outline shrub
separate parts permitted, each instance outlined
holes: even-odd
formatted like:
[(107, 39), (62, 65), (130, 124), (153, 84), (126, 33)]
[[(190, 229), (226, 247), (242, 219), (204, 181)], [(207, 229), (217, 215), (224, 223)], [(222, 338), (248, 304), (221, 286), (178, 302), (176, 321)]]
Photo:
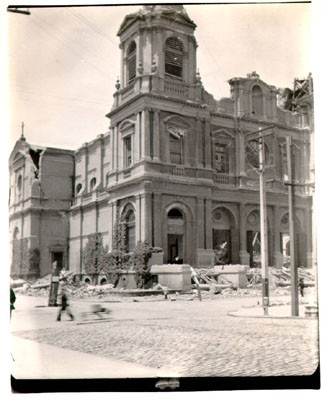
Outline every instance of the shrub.
[(131, 262), (136, 273), (135, 276), (135, 280), (138, 288), (143, 288), (151, 278), (150, 269), (148, 265), (148, 261), (152, 255), (153, 249), (147, 240), (143, 242), (138, 241), (136, 246), (132, 254), (131, 258)]

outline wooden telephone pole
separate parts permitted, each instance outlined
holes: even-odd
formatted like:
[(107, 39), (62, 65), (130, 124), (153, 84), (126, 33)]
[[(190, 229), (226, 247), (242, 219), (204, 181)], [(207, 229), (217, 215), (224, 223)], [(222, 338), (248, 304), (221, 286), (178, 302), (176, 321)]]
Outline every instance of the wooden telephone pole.
[(286, 142), (287, 165), (288, 171), (288, 182), (286, 183), (288, 187), (289, 218), (289, 224), (290, 246), (290, 258), (291, 280), (291, 316), (299, 316), (299, 307), (298, 284), (298, 262), (295, 249), (295, 226), (294, 222), (295, 218), (294, 211), (294, 190), (293, 173), (292, 138), (287, 135)]
[(265, 169), (266, 165), (265, 154), (265, 148), (264, 137), (274, 134), (274, 132), (265, 132), (265, 131), (274, 129), (274, 126), (267, 126), (269, 127), (262, 128), (248, 134), (247, 136), (252, 140), (258, 142), (258, 156), (259, 164), (257, 169), (260, 177), (260, 221), (261, 243), (261, 263), (262, 285), (262, 304), (264, 312), (264, 315), (268, 315), (269, 297), (269, 287), (268, 264), (268, 245), (267, 222), (267, 208), (266, 201), (265, 178)]

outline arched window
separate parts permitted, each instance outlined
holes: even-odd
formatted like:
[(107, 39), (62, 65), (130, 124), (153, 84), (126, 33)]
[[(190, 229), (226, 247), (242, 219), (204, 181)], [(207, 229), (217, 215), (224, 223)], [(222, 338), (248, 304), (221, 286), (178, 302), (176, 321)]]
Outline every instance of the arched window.
[(79, 194), (82, 188), (82, 184), (80, 182), (78, 185), (77, 183), (76, 190), (76, 194)]
[(94, 190), (96, 183), (96, 178), (95, 177), (91, 179), (90, 184), (90, 189), (91, 191)]
[(15, 240), (17, 240), (19, 237), (19, 229), (17, 226), (14, 231), (13, 238)]
[(181, 211), (178, 208), (174, 208), (169, 211), (168, 216), (169, 218), (178, 219), (183, 219), (183, 215)]
[(178, 39), (174, 37), (171, 37), (166, 40), (165, 47), (165, 74), (171, 76), (182, 78), (183, 76), (183, 46), (182, 42)]
[(263, 93), (261, 88), (257, 85), (255, 85), (252, 89), (252, 114), (257, 115), (263, 115)]
[(22, 177), (20, 174), (17, 181), (17, 186), (18, 192), (21, 192), (22, 186)]
[(183, 138), (181, 137), (176, 137), (170, 134), (170, 162), (173, 164), (183, 164)]
[(133, 41), (132, 41), (129, 46), (127, 54), (127, 80), (128, 84), (132, 82), (136, 76), (136, 43)]
[(127, 252), (131, 252), (134, 250), (136, 242), (135, 231), (135, 214), (134, 212), (131, 208), (127, 213), (125, 217), (126, 229), (126, 244)]

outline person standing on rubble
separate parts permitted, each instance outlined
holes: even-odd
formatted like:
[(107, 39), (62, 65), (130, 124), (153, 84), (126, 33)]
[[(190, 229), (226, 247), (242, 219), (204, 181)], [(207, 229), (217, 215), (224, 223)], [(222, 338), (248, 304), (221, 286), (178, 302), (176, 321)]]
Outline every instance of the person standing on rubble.
[(61, 317), (63, 312), (65, 312), (70, 316), (71, 320), (74, 320), (74, 316), (71, 311), (69, 307), (67, 291), (64, 289), (62, 289), (61, 306), (61, 308), (59, 312), (57, 317), (57, 321), (61, 321)]

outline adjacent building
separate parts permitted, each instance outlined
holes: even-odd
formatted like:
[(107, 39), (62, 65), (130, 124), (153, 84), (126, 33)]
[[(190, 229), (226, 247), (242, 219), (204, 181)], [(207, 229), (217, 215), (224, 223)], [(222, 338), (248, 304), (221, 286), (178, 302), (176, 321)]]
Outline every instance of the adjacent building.
[(198, 267), (213, 266), (215, 261), (214, 249), (224, 245), (227, 250), (224, 262), (255, 266), (260, 250), (259, 190), (257, 143), (250, 140), (258, 129), (272, 126), (272, 134), (265, 138), (266, 177), (269, 265), (281, 266), (289, 251), (288, 202), (287, 190), (286, 137), (291, 135), (296, 189), (296, 232), (299, 265), (309, 267), (312, 263), (312, 201), (309, 188), (311, 153), (311, 110), (290, 111), (278, 106), (278, 88), (262, 81), (256, 72), (230, 79), (231, 96), (218, 101), (204, 89), (197, 67), (196, 58), (197, 44), (194, 34), (196, 26), (181, 5), (151, 5), (125, 17), (118, 32), (122, 56), (120, 78), (116, 84), (113, 107), (106, 116), (109, 120), (109, 131), (84, 144), (75, 152), (29, 145), (23, 137), (17, 143), (10, 157), (10, 225), (13, 254), (13, 275), (24, 275), (30, 266), (16, 249), (39, 250), (39, 266), (41, 275), (49, 273), (53, 259), (79, 275), (85, 274), (82, 253), (89, 236), (94, 233), (101, 233), (105, 245), (112, 249), (113, 228), (118, 218), (125, 220), (128, 251), (132, 251), (137, 241), (149, 240), (152, 245), (163, 248), (164, 263), (172, 263), (177, 256), (183, 262)]

